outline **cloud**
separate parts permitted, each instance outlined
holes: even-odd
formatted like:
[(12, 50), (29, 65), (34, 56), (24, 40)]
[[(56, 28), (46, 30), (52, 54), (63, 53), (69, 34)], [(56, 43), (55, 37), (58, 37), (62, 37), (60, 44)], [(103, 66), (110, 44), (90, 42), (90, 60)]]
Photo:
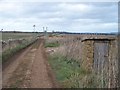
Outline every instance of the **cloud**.
[[(98, 23), (96, 24), (94, 23), (83, 25), (84, 24), (80, 25), (80, 23), (77, 24), (81, 26), (78, 27), (80, 28), (76, 27), (76, 24), (72, 24), (70, 28), (71, 28), (70, 32), (76, 32), (77, 31), (82, 32), (88, 32), (101, 33), (112, 32), (116, 32), (117, 30), (118, 24), (116, 23)], [(88, 29), (88, 27), (89, 27), (89, 28)], [(74, 31), (74, 30), (75, 30), (75, 31)]]
[(99, 3), (97, 2), (81, 2), (41, 2), (37, 1), (31, 2), (32, 0), (28, 2), (14, 0), (14, 2), (11, 2), (7, 0), (5, 1), (0, 3), (0, 27), (4, 29), (5, 30), (20, 30), (24, 31), (25, 30), (32, 31), (33, 27), (32, 27), (34, 23), (36, 25), (36, 29), (39, 31), (41, 30), (42, 32), (42, 27), (46, 25), (49, 29), (49, 31), (56, 30), (68, 31), (75, 32), (97, 32), (107, 32), (117, 31), (118, 12), (117, 3), (111, 2), (112, 3), (104, 2)]
[(63, 4), (59, 4), (58, 7), (59, 7), (63, 10), (77, 12), (82, 12), (82, 13), (86, 12), (91, 9), (91, 6), (85, 4), (79, 3), (61, 3)]

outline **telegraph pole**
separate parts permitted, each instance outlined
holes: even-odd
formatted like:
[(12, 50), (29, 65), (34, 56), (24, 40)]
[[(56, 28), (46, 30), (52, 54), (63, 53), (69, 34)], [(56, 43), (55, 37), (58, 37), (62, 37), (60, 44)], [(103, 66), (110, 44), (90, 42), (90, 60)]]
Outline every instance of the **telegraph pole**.
[(33, 34), (35, 38), (35, 29), (36, 25), (33, 25)]
[(46, 32), (45, 27), (43, 27), (44, 36), (46, 39)]
[(1, 29), (1, 33), (3, 30), (4, 29)]
[(4, 29), (1, 29), (1, 34), (3, 30)]
[(46, 27), (46, 40), (48, 38), (48, 34), (47, 31), (48, 27)]
[(47, 31), (48, 27), (43, 27), (44, 35), (46, 39), (48, 38), (48, 34)]
[(48, 39), (48, 32), (47, 34), (48, 27), (46, 27), (46, 39)]
[(37, 26), (33, 25), (33, 29), (34, 31), (32, 32), (35, 32), (35, 27)]
[(45, 37), (45, 30), (43, 26), (43, 33)]
[(45, 32), (44, 27), (43, 28), (43, 32)]

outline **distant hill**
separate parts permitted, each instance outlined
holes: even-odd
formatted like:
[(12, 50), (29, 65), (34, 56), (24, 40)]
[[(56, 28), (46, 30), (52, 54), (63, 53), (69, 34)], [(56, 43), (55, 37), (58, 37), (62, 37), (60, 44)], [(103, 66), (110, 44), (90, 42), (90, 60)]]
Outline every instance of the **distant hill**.
[[(78, 33), (66, 32), (46, 32), (49, 34), (53, 33), (60, 34), (74, 34), (87, 35), (117, 35), (118, 33), (117, 32), (113, 33)], [(16, 31), (2, 31), (3, 33), (45, 33), (43, 32), (28, 32)], [(0, 32), (1, 32), (1, 31), (0, 31)]]

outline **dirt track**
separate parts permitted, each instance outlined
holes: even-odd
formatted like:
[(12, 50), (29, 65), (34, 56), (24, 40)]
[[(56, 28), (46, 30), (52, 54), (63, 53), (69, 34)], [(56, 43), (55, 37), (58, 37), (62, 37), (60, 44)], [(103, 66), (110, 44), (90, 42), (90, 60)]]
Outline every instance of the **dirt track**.
[(17, 88), (15, 87), (20, 88), (56, 88), (59, 86), (56, 83), (56, 81), (53, 74), (51, 69), (47, 61), (47, 60), (44, 47), (43, 46), (44, 41), (43, 39), (39, 39), (39, 40), (29, 47), (19, 54), (15, 56), (10, 59), (13, 62), (8, 64), (4, 67), (3, 65), (3, 83), (2, 81), (3, 85), (2, 84), (3, 88)]

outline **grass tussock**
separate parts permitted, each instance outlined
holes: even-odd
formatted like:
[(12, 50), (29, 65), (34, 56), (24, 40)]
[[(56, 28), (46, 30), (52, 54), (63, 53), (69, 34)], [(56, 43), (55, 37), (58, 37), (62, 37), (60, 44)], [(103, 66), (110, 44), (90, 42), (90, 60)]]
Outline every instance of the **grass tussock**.
[(76, 61), (78, 60), (67, 60), (69, 59), (65, 57), (65, 56), (57, 54), (53, 54), (55, 55), (50, 55), (49, 58), (49, 63), (50, 63), (52, 68), (56, 75), (56, 78), (60, 84), (63, 88), (94, 88), (98, 85), (95, 82), (95, 76), (89, 72), (88, 72), (83, 68), (80, 67), (80, 63), (78, 62)]
[(48, 42), (50, 43), (46, 42), (45, 44), (45, 48), (50, 47), (59, 47), (60, 45), (57, 41), (55, 42)]

